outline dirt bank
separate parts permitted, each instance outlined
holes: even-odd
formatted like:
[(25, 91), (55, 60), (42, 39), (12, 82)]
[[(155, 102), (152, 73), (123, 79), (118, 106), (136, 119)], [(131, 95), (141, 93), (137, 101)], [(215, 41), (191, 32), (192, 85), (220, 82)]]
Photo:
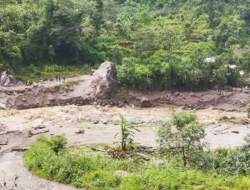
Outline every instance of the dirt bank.
[(0, 109), (24, 109), (53, 106), (74, 105), (91, 105), (114, 106), (124, 107), (128, 106), (133, 107), (146, 107), (167, 106), (169, 107), (174, 106), (181, 107), (185, 109), (209, 109), (207, 108), (231, 111), (244, 111), (246, 104), (250, 102), (250, 90), (246, 88), (242, 89), (234, 89), (234, 91), (223, 91), (219, 92), (216, 90), (211, 90), (203, 92), (192, 92), (150, 91), (146, 92), (132, 91), (119, 91), (109, 98), (101, 99), (92, 98), (90, 92), (90, 87), (92, 76), (86, 75), (87, 76), (77, 77), (72, 79), (68, 79), (66, 83), (50, 81), (44, 82), (30, 86), (4, 87), (0, 87)]

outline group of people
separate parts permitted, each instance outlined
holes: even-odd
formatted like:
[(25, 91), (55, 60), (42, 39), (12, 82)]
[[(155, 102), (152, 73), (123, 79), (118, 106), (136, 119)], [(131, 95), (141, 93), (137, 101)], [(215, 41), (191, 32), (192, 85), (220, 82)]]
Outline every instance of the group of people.
[[(55, 77), (56, 81), (59, 81), (60, 83), (61, 79), (60, 75), (56, 75)], [(65, 82), (66, 78), (65, 76), (63, 77), (62, 78), (63, 82)]]
[[(61, 77), (60, 75), (56, 75), (55, 77), (56, 81), (61, 82), (61, 79), (64, 83), (66, 81), (66, 77), (65, 76)], [(33, 83), (29, 80), (26, 81), (26, 86), (28, 86), (33, 84), (35, 83)], [(46, 79), (50, 81), (51, 81), (55, 80), (53, 78), (51, 79)], [(42, 79), (38, 82), (37, 83), (44, 81), (46, 81)]]

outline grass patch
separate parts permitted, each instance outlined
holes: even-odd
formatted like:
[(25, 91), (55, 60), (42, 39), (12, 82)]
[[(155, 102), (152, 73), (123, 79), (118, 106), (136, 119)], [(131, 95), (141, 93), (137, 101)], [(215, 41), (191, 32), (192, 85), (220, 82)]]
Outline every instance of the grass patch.
[[(42, 137), (31, 145), (29, 150), (24, 153), (24, 162), (26, 167), (35, 174), (39, 176), (50, 180), (72, 185), (78, 187), (94, 190), (175, 190), (180, 189), (191, 190), (195, 189), (200, 190), (237, 190), (250, 189), (250, 180), (245, 177), (226, 177), (226, 176), (213, 173), (204, 173), (194, 169), (183, 168), (180, 163), (174, 159), (170, 160), (166, 160), (158, 164), (154, 163), (150, 161), (146, 162), (141, 162), (140, 160), (133, 158), (121, 160), (113, 159), (105, 153), (96, 152), (92, 151), (92, 147), (85, 146), (85, 147), (66, 148), (66, 139), (63, 137), (58, 137), (49, 139)], [(118, 170), (126, 171), (129, 175), (123, 176), (113, 175)]]
[(54, 64), (49, 65), (43, 64), (45, 65), (37, 66), (32, 65), (30, 66), (23, 66), (20, 68), (16, 69), (15, 76), (17, 79), (17, 80), (25, 82), (29, 80), (31, 82), (38, 82), (41, 78), (46, 79), (55, 78), (55, 76), (59, 75), (62, 77), (69, 77), (80, 76), (91, 72), (91, 67), (87, 65), (71, 66), (62, 66)]

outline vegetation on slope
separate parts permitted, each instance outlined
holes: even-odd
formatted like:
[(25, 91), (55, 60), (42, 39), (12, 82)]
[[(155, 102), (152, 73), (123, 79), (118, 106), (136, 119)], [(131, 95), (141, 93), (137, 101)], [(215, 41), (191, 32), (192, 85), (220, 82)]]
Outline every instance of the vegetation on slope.
[[(158, 88), (164, 89), (178, 86), (193, 90), (210, 88), (215, 85), (223, 86), (227, 85), (236, 86), (241, 86), (247, 83), (246, 79), (250, 70), (250, 51), (249, 46), (250, 2), (241, 0), (156, 0), (79, 0), (31, 0), (13, 1), (1, 0), (0, 5), (0, 64), (11, 68), (13, 73), (20, 76), (31, 75), (26, 71), (32, 64), (38, 71), (43, 70), (45, 66), (54, 64), (67, 66), (76, 65), (88, 65), (92, 66), (105, 60), (109, 60), (117, 63), (120, 83), (126, 86), (143, 89)], [(236, 48), (241, 48), (245, 50), (241, 57), (234, 57), (232, 52)], [(224, 67), (229, 64), (235, 64), (239, 67), (237, 71), (231, 71)], [(216, 57), (216, 63), (207, 63), (203, 62), (206, 57)], [(239, 76), (239, 70), (246, 71), (244, 76)], [(39, 77), (39, 72), (33, 74)]]
[[(205, 149), (201, 142), (204, 135), (204, 129), (202, 125), (196, 121), (194, 114), (181, 112), (179, 113), (173, 112), (171, 121), (162, 125), (158, 132), (160, 147), (160, 154), (155, 153), (147, 155), (142, 155), (138, 146), (136, 147), (131, 144), (127, 144), (131, 149), (122, 150), (122, 145), (120, 151), (104, 145), (106, 149), (94, 148), (97, 145), (70, 148), (66, 148), (67, 142), (66, 138), (62, 136), (56, 137), (49, 139), (42, 137), (32, 144), (28, 151), (25, 152), (24, 157), (25, 166), (35, 174), (44, 178), (62, 183), (69, 184), (79, 187), (95, 190), (103, 189), (126, 190), (160, 190), (167, 189), (171, 190), (180, 189), (191, 190), (195, 189), (204, 190), (230, 190), (244, 190), (250, 188), (250, 182), (249, 178), (250, 172), (250, 155), (249, 151), (250, 147), (250, 136), (247, 136), (245, 145), (237, 149), (219, 149), (211, 152)], [(121, 129), (124, 129), (124, 118), (122, 118)], [(123, 142), (123, 137), (127, 135), (122, 132), (121, 142)], [(126, 157), (116, 156), (113, 155), (120, 154)], [(101, 153), (92, 150), (102, 150)], [(116, 174), (118, 170), (120, 175)], [(134, 133), (129, 135), (131, 137)]]
[[(108, 156), (102, 153), (93, 152), (89, 147), (81, 147), (70, 149), (63, 148), (56, 152), (52, 144), (61, 140), (57, 137), (50, 140), (45, 138), (41, 138), (36, 141), (25, 154), (24, 158), (26, 167), (38, 176), (51, 180), (67, 184), (71, 184), (77, 187), (88, 188), (94, 190), (105, 189), (109, 190), (113, 189), (120, 190), (141, 190), (146, 189), (151, 190), (170, 189), (168, 190), (175, 189), (204, 189), (208, 190), (221, 189), (228, 189), (241, 190), (250, 188), (250, 182), (248, 178), (244, 177), (231, 177), (210, 172), (204, 173), (200, 170), (184, 168), (179, 161), (173, 161), (177, 158), (173, 158), (166, 161), (160, 161), (161, 164), (143, 163), (134, 158), (131, 158), (127, 160), (114, 160)], [(129, 173), (124, 176), (114, 175), (115, 171), (125, 171)]]

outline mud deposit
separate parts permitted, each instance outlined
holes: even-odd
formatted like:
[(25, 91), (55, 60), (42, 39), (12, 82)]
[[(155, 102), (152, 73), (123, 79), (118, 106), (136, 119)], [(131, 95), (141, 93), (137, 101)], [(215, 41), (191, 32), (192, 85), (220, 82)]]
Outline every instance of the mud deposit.
[[(119, 124), (119, 113), (123, 114), (129, 121), (134, 121), (139, 124), (141, 132), (136, 134), (135, 141), (143, 145), (157, 148), (156, 135), (158, 127), (162, 122), (168, 121), (169, 117), (169, 108), (165, 107), (141, 108), (127, 108), (92, 106), (72, 106), (62, 106), (24, 110), (0, 110), (0, 140), (2, 143), (0, 153), (0, 181), (4, 179), (11, 181), (18, 175), (19, 189), (27, 190), (44, 189), (73, 189), (73, 188), (50, 182), (35, 177), (24, 168), (22, 161), (22, 152), (27, 149), (31, 142), (41, 135), (45, 135), (49, 137), (65, 134), (68, 139), (69, 146), (100, 143), (119, 143), (119, 137), (114, 138), (115, 134), (120, 131)], [(228, 112), (217, 110), (205, 109), (207, 110), (198, 110), (196, 113), (199, 121), (205, 124), (207, 136), (205, 140), (211, 149), (218, 147), (238, 146), (242, 145), (243, 141), (245, 135), (250, 132), (248, 125), (238, 124), (230, 122), (218, 122), (220, 118), (225, 116), (228, 118), (235, 117), (240, 120), (245, 119), (246, 113), (234, 112)], [(77, 134), (80, 130), (84, 130), (84, 133)]]

